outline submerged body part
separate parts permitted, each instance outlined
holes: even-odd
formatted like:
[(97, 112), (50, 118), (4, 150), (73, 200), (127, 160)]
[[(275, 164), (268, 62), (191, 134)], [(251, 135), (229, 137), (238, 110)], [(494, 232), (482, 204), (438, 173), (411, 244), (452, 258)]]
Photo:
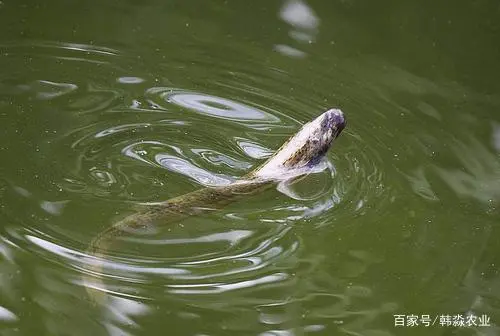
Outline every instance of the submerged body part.
[(181, 221), (185, 217), (196, 215), (219, 209), (243, 197), (258, 193), (280, 181), (291, 180), (309, 173), (313, 172), (330, 147), (334, 139), (342, 132), (346, 123), (342, 112), (337, 109), (330, 109), (302, 127), (300, 131), (283, 144), (280, 149), (263, 164), (232, 184), (224, 186), (203, 188), (165, 201), (145, 206), (142, 210), (124, 218), (102, 232), (91, 241), (87, 253), (92, 257), (91, 264), (83, 280), (92, 300), (102, 302), (105, 289), (100, 278), (106, 253), (117, 237), (126, 232), (143, 229), (154, 225), (158, 226)]

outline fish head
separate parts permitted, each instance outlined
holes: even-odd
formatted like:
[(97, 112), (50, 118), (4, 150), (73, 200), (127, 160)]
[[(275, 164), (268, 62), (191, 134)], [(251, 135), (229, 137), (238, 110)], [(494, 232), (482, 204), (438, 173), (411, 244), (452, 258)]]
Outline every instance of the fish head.
[(309, 173), (314, 169), (323, 158), (331, 146), (335, 138), (338, 137), (346, 125), (344, 114), (338, 109), (330, 109), (311, 121), (304, 125), (301, 130), (284, 143), (276, 153), (261, 166), (252, 173), (252, 176), (259, 177), (265, 179), (284, 179)]
[(330, 109), (302, 127), (302, 129), (288, 142), (295, 150), (290, 152), (289, 157), (283, 162), (283, 166), (287, 168), (298, 168), (311, 167), (317, 164), (324, 156), (332, 145), (334, 139), (338, 137), (346, 125), (345, 117), (342, 111), (338, 109)]

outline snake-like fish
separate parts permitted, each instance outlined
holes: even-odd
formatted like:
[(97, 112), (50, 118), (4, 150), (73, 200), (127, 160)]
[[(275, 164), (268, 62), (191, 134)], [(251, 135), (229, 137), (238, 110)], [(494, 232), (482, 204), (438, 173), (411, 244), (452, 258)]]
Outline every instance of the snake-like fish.
[(339, 136), (346, 124), (343, 113), (338, 109), (330, 109), (303, 126), (300, 131), (283, 144), (279, 150), (264, 163), (246, 175), (229, 185), (203, 188), (162, 202), (144, 206), (141, 210), (119, 221), (103, 231), (93, 239), (89, 246), (87, 255), (92, 257), (91, 264), (87, 269), (84, 276), (84, 283), (93, 301), (102, 302), (103, 294), (106, 290), (101, 281), (100, 276), (107, 251), (118, 236), (126, 232), (144, 229), (153, 225), (162, 225), (179, 222), (186, 217), (201, 214), (212, 210), (219, 209), (243, 197), (260, 192), (272, 186), (278, 182), (296, 179), (313, 171), (329, 149), (334, 139)]

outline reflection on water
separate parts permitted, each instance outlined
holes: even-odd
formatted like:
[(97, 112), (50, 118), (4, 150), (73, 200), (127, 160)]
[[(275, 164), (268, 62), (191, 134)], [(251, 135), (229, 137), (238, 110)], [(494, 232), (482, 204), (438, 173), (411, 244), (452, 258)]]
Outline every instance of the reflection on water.
[(270, 115), (266, 115), (263, 111), (240, 104), (224, 98), (192, 93), (183, 93), (169, 92), (162, 96), (168, 102), (212, 116), (221, 117), (229, 120), (234, 119), (239, 120), (270, 119), (276, 122), (276, 118)]
[(4, 322), (10, 322), (17, 321), (18, 319), (18, 318), (15, 314), (3, 307), (0, 307), (0, 320)]
[(500, 152), (500, 125), (495, 123), (493, 126), (492, 138), (492, 142), (493, 146), (497, 151), (498, 152)]
[[(298, 0), (286, 0), (279, 13), (280, 18), (293, 28), (289, 31), (289, 36), (297, 42), (304, 44), (311, 44), (315, 41), (318, 31), (319, 19), (310, 6), (308, 6), (306, 2)], [(285, 44), (275, 44), (274, 49), (284, 55), (291, 57), (301, 58), (306, 56), (305, 52), (292, 46)]]
[[(297, 0), (286, 0), (269, 10), (254, 5), (237, 11), (234, 3), (200, 3), (195, 13), (207, 11), (202, 21), (181, 2), (174, 17), (158, 4), (122, 5), (142, 20), (129, 22), (119, 16), (111, 27), (97, 25), (98, 33), (53, 38), (62, 42), (10, 37), (8, 43), (1, 42), (3, 70), (0, 76), (0, 117), (2, 121), (0, 205), (0, 329), (7, 334), (156, 334), (168, 328), (179, 335), (251, 334), (256, 335), (397, 335), (402, 331), (393, 329), (393, 314), (423, 313), (453, 314), (469, 310), (490, 313), (495, 324), (489, 329), (460, 331), (464, 333), (497, 334), (499, 292), (497, 230), (500, 172), (499, 97), (485, 94), (442, 73), (427, 78), (408, 63), (415, 58), (438, 61), (442, 55), (419, 44), (419, 57), (404, 57), (364, 28), (370, 17), (354, 23), (348, 2), (329, 5)], [(223, 186), (245, 175), (273, 153), (299, 126), (333, 105), (343, 109), (350, 123), (327, 157), (327, 169), (248, 198), (221, 211), (167, 226), (121, 235), (106, 256), (95, 257), (85, 252), (92, 237), (128, 214), (137, 203), (162, 201), (205, 186)], [(90, 275), (92, 287), (107, 297), (103, 305), (95, 305), (86, 294), (81, 275)], [(402, 37), (425, 36), (423, 31), (397, 28)], [(445, 328), (405, 330), (401, 332), (441, 334)], [(391, 51), (371, 57), (376, 45)], [(92, 274), (89, 265), (103, 264), (101, 272)], [(101, 12), (111, 16), (116, 12), (103, 7)], [(37, 30), (46, 28), (33, 18)], [(403, 4), (393, 10), (406, 13)], [(94, 23), (92, 14), (84, 18)]]
[(497, 202), (500, 200), (500, 161), (497, 155), (491, 152), (475, 139), (468, 139), (466, 143), (459, 142), (453, 145), (452, 149), (455, 153), (460, 163), (461, 169), (447, 169), (436, 166), (436, 171), (440, 176), (458, 195), (472, 197), (487, 204), (494, 201)]
[(188, 161), (180, 159), (174, 156), (157, 154), (156, 161), (168, 170), (186, 175), (197, 181), (200, 185), (209, 186), (226, 185), (233, 182), (229, 179), (212, 174), (189, 163)]
[(34, 91), (37, 99), (47, 99), (47, 100), (55, 98), (74, 91), (78, 88), (75, 84), (59, 83), (55, 83), (48, 81), (44, 80), (40, 80), (28, 86), (21, 86), (19, 87), (27, 91)]

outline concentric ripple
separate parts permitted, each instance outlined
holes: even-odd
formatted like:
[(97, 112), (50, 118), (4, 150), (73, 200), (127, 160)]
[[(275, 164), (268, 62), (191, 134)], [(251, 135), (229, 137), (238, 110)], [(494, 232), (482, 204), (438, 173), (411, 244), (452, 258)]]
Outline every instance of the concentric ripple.
[[(324, 110), (309, 107), (310, 113), (295, 114), (294, 118), (253, 102), (254, 98), (261, 97), (263, 93), (240, 85), (233, 87), (225, 97), (180, 88), (149, 86), (146, 78), (123, 73), (119, 74), (113, 87), (92, 84), (95, 80), (89, 78), (88, 83), (70, 83), (48, 77), (15, 86), (22, 92), (33, 92), (40, 101), (55, 101), (59, 110), (78, 110), (83, 119), (69, 128), (58, 131), (51, 141), (54, 149), (72, 153), (61, 168), (64, 173), (54, 182), (67, 197), (82, 197), (109, 202), (119, 199), (128, 202), (153, 202), (167, 199), (200, 187), (227, 185), (246, 173), (273, 153), (282, 142), (300, 128), (300, 124), (308, 121)], [(281, 184), (276, 189), (209, 217), (187, 221), (221, 221), (217, 230), (183, 238), (183, 232), (176, 226), (174, 232), (163, 231), (164, 238), (150, 236), (132, 237), (117, 244), (110, 259), (100, 260), (111, 279), (120, 279), (122, 285), (147, 282), (147, 275), (168, 276), (172, 283), (164, 288), (167, 292), (183, 294), (235, 290), (259, 284), (287, 281), (290, 270), (270, 267), (294, 254), (299, 245), (288, 225), (294, 222), (317, 217), (316, 225), (331, 225), (332, 209), (346, 200), (353, 206), (335, 210), (337, 218), (350, 217), (372, 197), (380, 197), (382, 192), (370, 194), (378, 188), (383, 189), (383, 176), (377, 168), (379, 161), (374, 148), (369, 151), (353, 151), (373, 139), (361, 139), (356, 131), (347, 130), (327, 158), (328, 164), (323, 172), (311, 175), (293, 185)], [(111, 57), (118, 57), (122, 52), (94, 46), (55, 44), (39, 44), (40, 57), (111, 66)], [(94, 263), (93, 257), (80, 253), (69, 246), (59, 246), (52, 240), (63, 241), (64, 230), (42, 228), (38, 236), (36, 231), (25, 237), (39, 249), (67, 259), (67, 264)], [(183, 258), (171, 252), (181, 247), (194, 246)], [(127, 244), (135, 251), (150, 250), (152, 254), (138, 255), (125, 253)], [(113, 218), (99, 218), (105, 223), (95, 226), (94, 234), (112, 222)], [(279, 105), (288, 100), (283, 97), (271, 95), (267, 98)], [(305, 103), (296, 100), (283, 108), (307, 107)], [(250, 225), (248, 230), (222, 228), (260, 223), (258, 227)], [(128, 210), (129, 204), (115, 206), (113, 213)], [(11, 54), (24, 54), (24, 47), (18, 46), (11, 50)], [(152, 299), (153, 295), (134, 289), (138, 296)], [(278, 242), (284, 239), (286, 243), (281, 247)], [(105, 288), (119, 285), (106, 283)], [(120, 85), (132, 87), (129, 92)], [(232, 95), (246, 98), (231, 99)], [(164, 254), (165, 245), (170, 252)]]
[[(202, 90), (193, 85), (182, 85), (183, 73), (173, 68), (161, 69), (174, 79), (166, 81), (145, 75), (149, 70), (130, 71), (128, 52), (92, 46), (48, 43), (34, 45), (34, 52), (22, 46), (11, 46), (11, 55), (19, 56), (29, 52), (36, 53), (34, 60), (46, 65), (47, 71), (22, 78), (0, 78), (2, 92), (18, 100), (20, 116), (29, 107), (22, 105), (23, 97), (30, 96), (29, 111), (38, 111), (32, 132), (42, 134), (36, 146), (19, 148), (37, 160), (24, 162), (22, 166), (33, 167), (29, 179), (13, 179), (4, 185), (6, 202), (17, 205), (21, 217), (8, 220), (23, 222), (23, 230), (6, 230), (5, 245), (14, 250), (21, 248), (45, 263), (62, 267), (66, 275), (65, 283), (79, 288), (88, 286), (107, 297), (105, 308), (109, 320), (130, 323), (121, 312), (134, 308), (132, 315), (147, 314), (154, 305), (169, 302), (188, 302), (188, 306), (227, 313), (238, 307), (260, 307), (256, 321), (264, 326), (293, 322), (286, 313), (290, 306), (323, 298), (336, 307), (345, 307), (345, 297), (361, 296), (350, 292), (327, 295), (325, 287), (292, 299), (287, 298), (303, 277), (313, 289), (315, 280), (306, 276), (321, 269), (324, 257), (318, 254), (303, 254), (312, 245), (301, 237), (325, 230), (348, 226), (371, 211), (386, 212), (394, 197), (384, 164), (398, 157), (386, 148), (393, 133), (379, 111), (358, 116), (371, 102), (360, 99), (358, 103), (337, 104), (330, 91), (343, 90), (317, 72), (318, 84), (315, 90), (271, 67), (257, 75), (252, 68), (220, 68), (221, 76), (214, 79), (213, 86)], [(133, 211), (137, 203), (158, 202), (201, 188), (230, 184), (260, 164), (305, 123), (331, 107), (341, 107), (346, 114), (348, 126), (326, 157), (321, 170), (293, 183), (284, 182), (271, 189), (233, 204), (222, 210), (164, 227), (124, 234), (117, 238), (105, 255), (97, 256), (87, 252), (89, 242), (103, 230)], [(362, 273), (372, 261), (355, 255), (350, 273)], [(66, 61), (76, 73), (58, 76), (54, 62)], [(40, 164), (54, 168), (43, 176), (35, 169)], [(304, 330), (322, 330), (324, 326), (310, 322)], [(334, 309), (328, 316), (349, 317)], [(4, 315), (11, 318), (15, 311), (5, 310)], [(276, 84), (290, 83), (292, 90)], [(186, 307), (185, 317), (195, 313)], [(370, 292), (362, 287), (358, 292)]]

